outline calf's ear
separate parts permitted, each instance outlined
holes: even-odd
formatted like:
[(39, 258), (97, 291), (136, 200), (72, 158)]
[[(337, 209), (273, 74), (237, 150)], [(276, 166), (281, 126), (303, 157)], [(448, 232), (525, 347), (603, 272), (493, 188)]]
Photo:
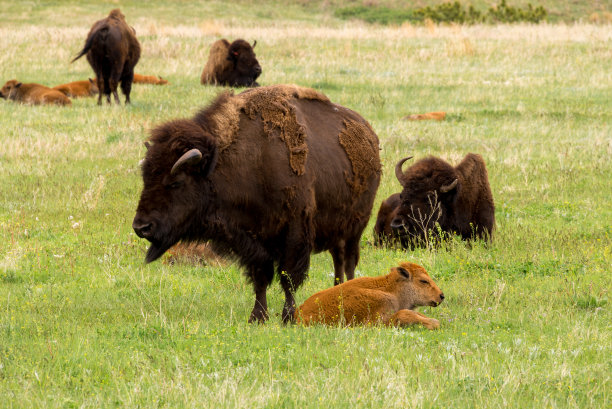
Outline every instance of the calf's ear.
[(20, 82), (16, 84), (15, 87), (16, 88), (18, 88), (22, 86), (23, 85), (22, 82)]
[(408, 279), (410, 279), (410, 274), (408, 270), (403, 267), (399, 266), (397, 269), (400, 274), (401, 275)]

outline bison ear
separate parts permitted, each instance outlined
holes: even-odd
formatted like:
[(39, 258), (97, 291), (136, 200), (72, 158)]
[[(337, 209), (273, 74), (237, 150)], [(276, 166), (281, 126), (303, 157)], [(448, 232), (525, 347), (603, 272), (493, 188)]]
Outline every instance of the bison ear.
[(88, 78), (89, 82), (92, 84), (95, 82), (90, 78)]
[(406, 277), (404, 278), (410, 279), (410, 274), (408, 270), (403, 267), (399, 266), (397, 269), (401, 276)]
[(18, 82), (15, 86), (15, 88), (18, 88), (22, 86), (23, 85), (22, 82)]

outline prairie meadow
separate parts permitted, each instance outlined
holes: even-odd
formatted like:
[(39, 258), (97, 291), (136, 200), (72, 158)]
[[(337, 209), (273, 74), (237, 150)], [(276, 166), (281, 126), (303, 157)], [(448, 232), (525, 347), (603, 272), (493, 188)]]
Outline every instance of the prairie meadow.
[[(54, 407), (377, 408), (467, 408), (480, 407), (603, 408), (612, 406), (612, 160), (612, 25), (579, 22), (502, 25), (423, 25), (379, 26), (334, 18), (332, 10), (339, 2), (160, 2), (145, 2), (0, 2), (0, 83), (13, 79), (52, 86), (94, 76), (84, 57), (71, 65), (93, 23), (119, 6), (142, 43), (142, 55), (135, 72), (165, 77), (169, 85), (133, 85), (130, 106), (96, 105), (96, 98), (73, 99), (71, 107), (29, 106), (0, 99), (0, 407)], [(142, 186), (139, 165), (151, 129), (167, 120), (192, 116), (224, 89), (200, 85), (199, 79), (211, 42), (221, 38), (257, 40), (255, 51), (263, 69), (259, 84), (293, 83), (317, 89), (369, 120), (380, 139), (383, 174), (370, 223), (363, 234), (357, 275), (377, 276), (404, 259), (424, 266), (447, 297), (439, 307), (419, 309), (442, 324), (437, 332), (418, 328), (285, 326), (280, 323), (283, 295), (277, 280), (267, 292), (271, 318), (265, 325), (247, 325), (254, 296), (238, 265), (143, 263), (148, 242), (135, 236), (131, 226)], [(436, 155), (456, 164), (469, 152), (481, 153), (486, 162), (496, 207), (496, 233), (491, 245), (453, 240), (441, 248), (408, 251), (373, 247), (372, 229), (379, 204), (401, 188), (392, 170), (401, 157)], [(297, 292), (298, 303), (333, 283), (333, 264), (328, 252), (312, 256), (308, 280)], [(433, 111), (447, 111), (445, 121), (403, 121), (402, 116)], [(563, 2), (547, 1), (545, 5), (563, 11)]]

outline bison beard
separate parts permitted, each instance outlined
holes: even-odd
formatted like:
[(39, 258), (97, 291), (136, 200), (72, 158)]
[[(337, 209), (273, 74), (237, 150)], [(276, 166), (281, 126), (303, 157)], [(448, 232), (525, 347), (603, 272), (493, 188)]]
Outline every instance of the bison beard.
[(233, 256), (245, 267), (248, 280), (252, 282), (256, 299), (249, 321), (265, 321), (268, 317), (266, 292), (276, 271), (285, 294), (285, 303), (282, 315), (284, 321), (292, 320), (295, 308), (294, 293), (306, 277), (312, 252), (330, 251), (334, 262), (336, 284), (352, 278), (359, 259), (359, 239), (368, 221), (380, 177), (378, 138), (364, 119), (353, 111), (332, 103), (323, 95), (315, 91), (294, 86), (277, 86), (252, 89), (238, 95), (222, 94), (211, 105), (193, 118), (171, 121), (153, 130), (146, 156), (142, 164), (144, 186), (133, 223), (134, 232), (152, 242), (145, 259), (148, 263), (156, 259), (178, 241), (210, 241), (214, 251), (223, 256)]

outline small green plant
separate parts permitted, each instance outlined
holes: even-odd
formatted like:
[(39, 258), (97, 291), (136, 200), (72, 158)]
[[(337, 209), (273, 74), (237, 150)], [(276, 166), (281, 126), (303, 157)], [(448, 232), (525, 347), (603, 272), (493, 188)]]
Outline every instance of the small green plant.
[(392, 8), (381, 6), (353, 6), (336, 9), (334, 13), (336, 17), (344, 19), (359, 19), (371, 23), (387, 25), (394, 24), (398, 25), (407, 22), (422, 22), (429, 20), (438, 23), (453, 23), (466, 24), (489, 23), (507, 23), (528, 22), (537, 23), (546, 19), (547, 11), (541, 6), (533, 7), (530, 3), (524, 8), (510, 6), (503, 0), (500, 4), (490, 7), (487, 12), (482, 12), (476, 9), (473, 5), (465, 6), (458, 1), (439, 4), (435, 6), (428, 6), (416, 9), (400, 8)]

